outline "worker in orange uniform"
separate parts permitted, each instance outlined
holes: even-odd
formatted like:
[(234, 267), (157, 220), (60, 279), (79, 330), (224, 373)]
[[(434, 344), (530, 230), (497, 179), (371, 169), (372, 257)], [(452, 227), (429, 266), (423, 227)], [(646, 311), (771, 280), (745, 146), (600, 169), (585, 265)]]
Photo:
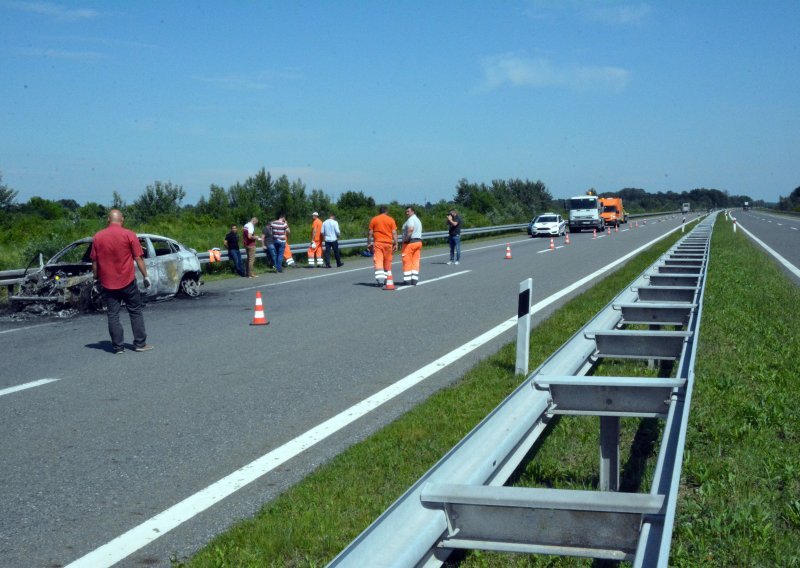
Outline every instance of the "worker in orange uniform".
[(383, 287), (388, 279), (393, 281), (391, 269), (393, 253), (398, 247), (397, 226), (395, 220), (387, 214), (388, 206), (381, 206), (378, 214), (370, 220), (367, 247), (372, 249), (376, 283), (378, 287)]
[(311, 234), (310, 245), (307, 252), (309, 268), (319, 267), (323, 267), (323, 247), (322, 226), (322, 222), (319, 218), (319, 213), (315, 211), (312, 214)]
[(405, 285), (416, 285), (419, 278), (420, 260), (422, 245), (422, 225), (412, 206), (406, 208), (407, 221), (402, 225), (402, 245), (401, 256), (402, 260)]

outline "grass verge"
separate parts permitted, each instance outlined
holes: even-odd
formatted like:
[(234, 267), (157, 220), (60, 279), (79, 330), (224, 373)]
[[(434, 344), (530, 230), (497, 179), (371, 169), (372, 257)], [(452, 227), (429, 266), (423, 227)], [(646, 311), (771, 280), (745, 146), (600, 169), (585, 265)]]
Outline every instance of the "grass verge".
[[(714, 238), (699, 349), (695, 393), (684, 467), (684, 482), (670, 564), (682, 566), (794, 565), (800, 563), (800, 494), (797, 477), (800, 462), (797, 399), (793, 385), (799, 359), (797, 331), (800, 309), (798, 290), (740, 234), (732, 234), (727, 224), (718, 223)], [(242, 522), (217, 538), (190, 560), (174, 563), (180, 567), (322, 566), (331, 559), (519, 384), (514, 375), (515, 346), (511, 343), (467, 373), (458, 383), (440, 392), (370, 438), (344, 452), (266, 506), (253, 518)], [(596, 418), (560, 419), (518, 477), (517, 484), (574, 488), (595, 488), (598, 474)], [(681, 235), (675, 235), (641, 254), (550, 317), (532, 333), (531, 369), (538, 365), (667, 249)], [(635, 491), (649, 486), (648, 467), (658, 448), (659, 421), (628, 419), (622, 425), (623, 490)], [(590, 566), (591, 561), (565, 558), (472, 553), (462, 560), (462, 566)]]

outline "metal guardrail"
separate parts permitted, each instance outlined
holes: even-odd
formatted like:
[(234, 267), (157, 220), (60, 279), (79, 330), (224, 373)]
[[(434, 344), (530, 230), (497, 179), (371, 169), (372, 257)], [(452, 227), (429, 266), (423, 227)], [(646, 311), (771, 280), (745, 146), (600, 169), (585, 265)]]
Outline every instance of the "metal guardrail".
[[(703, 220), (542, 364), (522, 384), (331, 562), (333, 567), (439, 567), (457, 548), (523, 553), (535, 553), (633, 561), (634, 566), (668, 566), (684, 446), (694, 380), (694, 369), (711, 235), (715, 214)], [(598, 491), (504, 487), (555, 415), (600, 416), (600, 482)], [(656, 417), (665, 421), (652, 483), (647, 493), (619, 493), (619, 422), (621, 417)], [(640, 358), (674, 371), (674, 378), (587, 376), (601, 359)], [(677, 332), (663, 327), (679, 327)]]

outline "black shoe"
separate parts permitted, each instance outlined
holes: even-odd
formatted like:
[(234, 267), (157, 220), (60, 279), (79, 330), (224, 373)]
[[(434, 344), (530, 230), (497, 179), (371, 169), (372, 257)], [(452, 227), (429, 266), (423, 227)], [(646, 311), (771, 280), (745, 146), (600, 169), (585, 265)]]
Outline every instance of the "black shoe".
[(338, 262), (337, 267), (339, 267), (343, 266), (344, 263), (339, 263)]
[(116, 348), (112, 349), (112, 352), (115, 354), (123, 354), (125, 350), (124, 351), (124, 347), (119, 347), (121, 348)]

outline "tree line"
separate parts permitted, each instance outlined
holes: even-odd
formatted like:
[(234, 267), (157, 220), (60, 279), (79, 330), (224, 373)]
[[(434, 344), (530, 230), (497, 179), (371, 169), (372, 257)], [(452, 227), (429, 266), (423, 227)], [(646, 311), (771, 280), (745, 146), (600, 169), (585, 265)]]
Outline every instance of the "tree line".
[[(133, 202), (128, 203), (114, 190), (109, 203), (88, 202), (81, 204), (70, 198), (55, 200), (33, 197), (24, 203), (17, 203), (18, 192), (4, 184), (0, 173), (0, 268), (19, 266), (19, 262), (34, 250), (53, 253), (72, 240), (91, 234), (103, 226), (109, 208), (124, 210), (127, 225), (137, 231), (167, 234), (199, 250), (220, 246), (218, 232), (234, 223), (243, 223), (255, 215), (265, 222), (284, 212), (291, 226), (301, 229), (293, 232), (298, 241), (306, 240), (304, 229), (313, 211), (336, 214), (343, 228), (343, 238), (363, 238), (368, 220), (376, 213), (377, 201), (362, 191), (346, 190), (335, 199), (321, 189), (308, 189), (302, 179), (291, 180), (285, 175), (274, 177), (263, 167), (256, 174), (227, 188), (215, 184), (194, 204), (185, 204), (186, 192), (178, 183), (154, 181)], [(401, 203), (395, 200), (389, 203), (389, 212), (399, 223), (405, 220), (403, 212), (406, 205), (414, 205), (426, 231), (444, 230), (446, 211), (453, 207), (458, 208), (466, 227), (528, 222), (534, 215), (549, 211), (566, 213), (565, 199), (555, 199), (543, 181), (513, 178), (492, 180), (488, 183), (459, 179), (451, 199), (430, 203)], [(615, 192), (604, 192), (601, 196), (621, 196), (630, 213), (678, 210), (682, 203), (689, 202), (695, 210), (729, 207), (741, 207), (746, 200), (756, 207), (768, 205), (744, 195), (730, 195), (722, 190), (701, 188), (680, 192), (669, 191), (653, 193), (637, 188), (625, 188)], [(800, 210), (800, 186), (786, 198), (782, 197), (776, 207), (786, 210)], [(573, 195), (586, 193), (578, 190)]]

